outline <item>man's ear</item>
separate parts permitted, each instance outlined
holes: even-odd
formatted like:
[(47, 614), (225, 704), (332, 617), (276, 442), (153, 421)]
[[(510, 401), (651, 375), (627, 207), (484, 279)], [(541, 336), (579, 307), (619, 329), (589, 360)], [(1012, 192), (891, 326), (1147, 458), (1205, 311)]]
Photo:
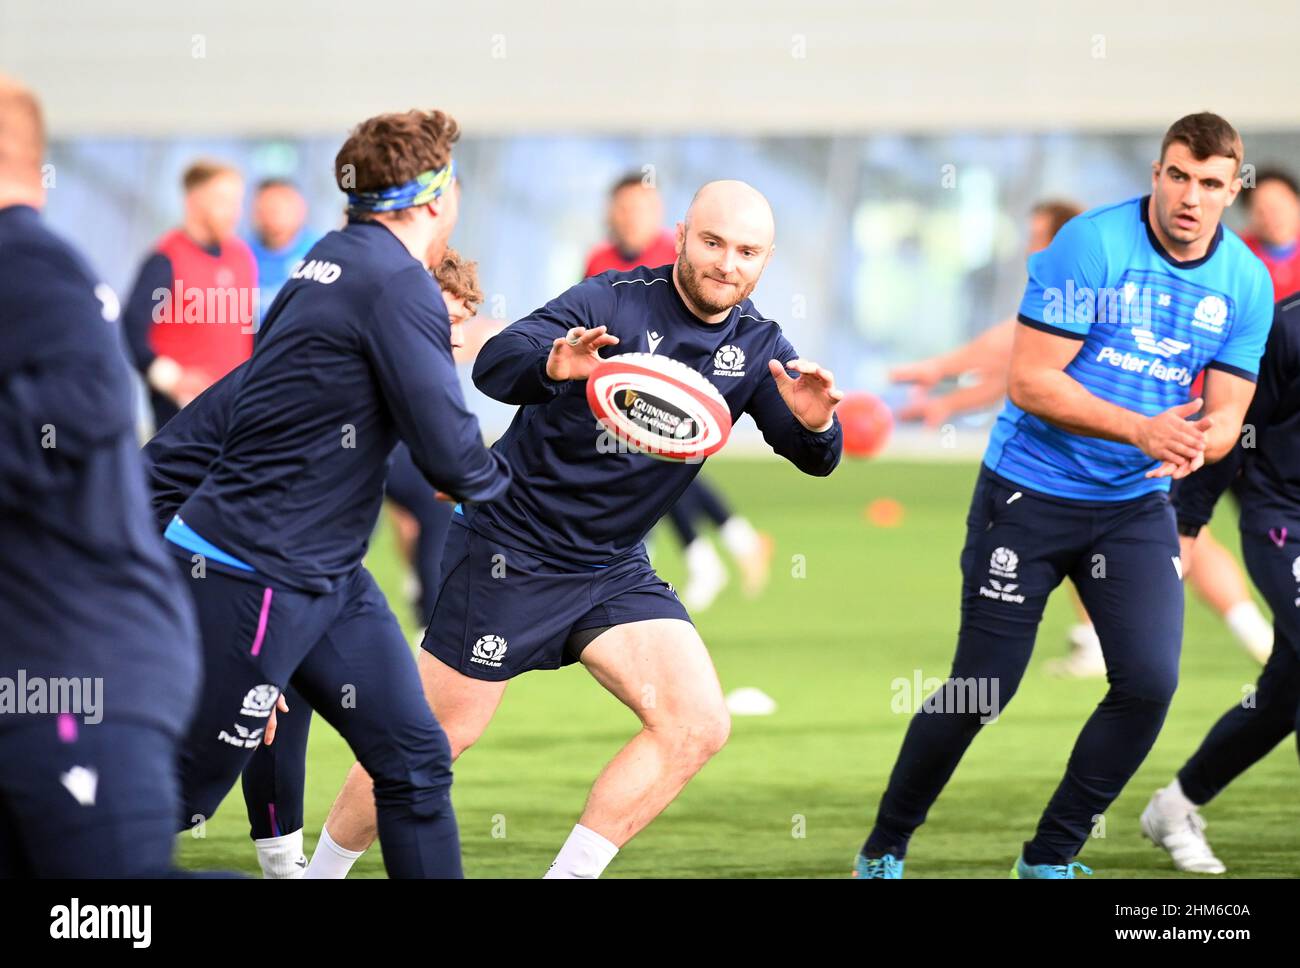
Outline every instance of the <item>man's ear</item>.
[(1155, 187), (1161, 170), (1161, 161), (1158, 159), (1152, 162), (1152, 186)]
[(1241, 191), (1244, 183), (1239, 175), (1230, 184), (1226, 206), (1231, 207)]
[(680, 255), (684, 248), (685, 242), (685, 232), (686, 230), (684, 221), (680, 221), (676, 224), (675, 239), (675, 248), (676, 254)]

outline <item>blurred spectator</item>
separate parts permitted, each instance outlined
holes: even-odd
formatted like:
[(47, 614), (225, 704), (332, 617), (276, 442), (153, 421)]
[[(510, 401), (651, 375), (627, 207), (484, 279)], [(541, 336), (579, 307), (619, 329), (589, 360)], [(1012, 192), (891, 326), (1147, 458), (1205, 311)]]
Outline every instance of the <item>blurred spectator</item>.
[(1251, 250), (1263, 261), (1273, 282), (1275, 300), (1280, 300), (1300, 290), (1300, 191), (1294, 178), (1283, 170), (1263, 168), (1256, 171), (1255, 187), (1243, 192), (1241, 197), (1248, 215), (1248, 225), (1242, 237)]
[(243, 204), (244, 182), (237, 169), (221, 162), (197, 161), (183, 172), (184, 215), (181, 227), (166, 232), (143, 263), (123, 313), (124, 330), (136, 365), (148, 384), (156, 429), (188, 402), (251, 355), (256, 313), (257, 267), (249, 247), (235, 235)]
[(264, 317), (276, 295), (298, 262), (304, 259), (315, 239), (304, 228), (307, 216), (307, 203), (297, 187), (286, 178), (269, 178), (260, 182), (255, 191), (252, 207), (252, 235), (249, 245), (256, 261), (259, 290), (259, 318)]
[(663, 205), (657, 189), (639, 174), (629, 174), (618, 181), (610, 191), (608, 213), (609, 241), (594, 248), (588, 256), (584, 278), (611, 270), (627, 271), (640, 266), (656, 267), (676, 262), (675, 233), (663, 227)]
[[(891, 381), (915, 384), (915, 389), (910, 400), (898, 410), (898, 418), (905, 421), (919, 420), (929, 427), (938, 427), (957, 415), (985, 409), (1000, 403), (1006, 392), (1007, 376), (1016, 323), (1014, 315), (988, 329), (974, 339), (944, 354), (895, 367), (890, 373)], [(1030, 213), (1025, 253), (1026, 257), (1045, 249), (1064, 225), (1084, 210), (1069, 200), (1049, 199), (1036, 203)], [(935, 393), (936, 386), (946, 380), (965, 381), (951, 392)]]

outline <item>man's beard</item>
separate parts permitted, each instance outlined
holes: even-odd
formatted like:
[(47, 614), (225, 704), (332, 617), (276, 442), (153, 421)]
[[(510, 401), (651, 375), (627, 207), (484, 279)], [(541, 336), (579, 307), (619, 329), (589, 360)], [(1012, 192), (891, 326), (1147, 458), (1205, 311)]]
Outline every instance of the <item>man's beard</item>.
[(678, 280), (683, 291), (694, 307), (710, 315), (727, 311), (746, 299), (753, 290), (756, 283), (751, 283), (747, 286), (737, 286), (735, 297), (725, 302), (718, 302), (704, 293), (701, 274), (688, 262), (684, 250), (678, 257), (676, 268)]

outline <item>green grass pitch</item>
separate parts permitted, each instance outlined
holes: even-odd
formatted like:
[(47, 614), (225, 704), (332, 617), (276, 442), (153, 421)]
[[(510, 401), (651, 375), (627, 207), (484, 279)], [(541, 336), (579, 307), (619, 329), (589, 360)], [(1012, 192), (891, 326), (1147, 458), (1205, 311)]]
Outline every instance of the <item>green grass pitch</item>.
[[(780, 460), (710, 461), (707, 472), (744, 514), (776, 540), (770, 588), (758, 602), (744, 601), (734, 584), (696, 621), (727, 690), (756, 685), (777, 700), (774, 716), (735, 718), (729, 744), (661, 817), (621, 852), (606, 877), (845, 877), (865, 833), (908, 721), (892, 708), (896, 678), (945, 677), (955, 644), (964, 520), (976, 464), (846, 461), (829, 480), (808, 479)], [(637, 725), (634, 717), (577, 666), (556, 672), (533, 672), (512, 683), (486, 736), (457, 763), (454, 795), (469, 877), (539, 877), (579, 816), (590, 782)], [(1059, 778), (1078, 729), (1105, 690), (1103, 681), (1056, 681), (1043, 673), (1044, 660), (1063, 653), (1071, 611), (1064, 589), (1049, 602), (1034, 658), (1021, 689), (999, 721), (984, 728), (911, 846), (908, 877), (1005, 877)], [(1208, 608), (1190, 596), (1181, 683), (1163, 732), (1153, 752), (1081, 856), (1101, 877), (1183, 877), (1139, 834), (1138, 816), (1152, 790), (1162, 786), (1259, 670)], [(1295, 877), (1300, 831), (1295, 822), (1296, 750), (1288, 740), (1205, 809), (1211, 842), (1234, 876)], [(178, 840), (183, 866), (258, 872), (238, 786), (198, 840), (185, 833)], [(352, 758), (330, 726), (316, 719), (310, 746), (306, 814), (308, 854)], [(381, 527), (367, 561), (405, 623), (410, 612), (400, 595), (402, 572), (389, 531)], [(897, 528), (874, 527), (863, 514), (869, 501), (881, 497), (900, 500), (905, 516)], [(656, 564), (669, 581), (684, 575), (672, 534), (656, 533)], [(355, 866), (353, 877), (384, 876), (377, 845)], [(1235, 551), (1238, 543), (1230, 509), (1221, 510), (1213, 529)]]

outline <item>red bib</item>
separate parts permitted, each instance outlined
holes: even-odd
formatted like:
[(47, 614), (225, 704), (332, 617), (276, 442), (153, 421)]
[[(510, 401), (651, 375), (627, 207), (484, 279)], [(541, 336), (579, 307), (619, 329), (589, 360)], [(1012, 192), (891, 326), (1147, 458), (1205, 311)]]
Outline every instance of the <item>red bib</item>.
[(170, 260), (174, 281), (169, 297), (154, 299), (154, 324), (150, 330), (150, 344), (156, 353), (171, 357), (187, 368), (201, 369), (215, 382), (251, 356), (253, 344), (252, 330), (257, 318), (257, 277), (254, 257), (245, 243), (238, 239), (227, 240), (216, 257), (203, 249), (181, 230), (173, 230), (162, 237), (155, 249)]

